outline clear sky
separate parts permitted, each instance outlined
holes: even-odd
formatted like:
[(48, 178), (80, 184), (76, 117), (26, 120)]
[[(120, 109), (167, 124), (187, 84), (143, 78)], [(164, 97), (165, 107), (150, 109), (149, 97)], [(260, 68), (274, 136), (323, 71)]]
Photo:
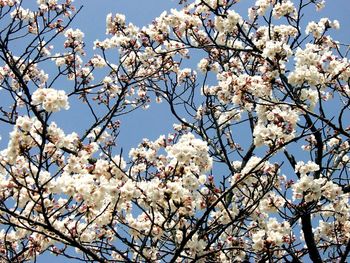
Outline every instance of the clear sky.
[[(87, 50), (92, 50), (92, 44), (95, 39), (105, 39), (105, 18), (108, 13), (124, 13), (129, 21), (141, 27), (149, 23), (164, 10), (177, 7), (178, 0), (75, 0), (76, 6), (85, 5), (72, 26), (74, 28), (80, 28), (85, 34), (85, 41), (87, 45)], [(170, 116), (165, 104), (157, 105), (153, 104), (148, 111), (139, 110), (127, 116), (122, 121), (121, 133), (119, 141), (119, 146), (123, 146), (127, 153), (131, 146), (136, 146), (142, 138), (146, 137), (152, 140), (156, 139), (160, 135), (172, 132), (173, 119), (168, 117)], [(339, 19), (341, 26), (340, 30), (334, 34), (334, 38), (342, 40), (344, 42), (350, 42), (350, 0), (328, 0), (326, 7), (320, 14), (312, 13), (307, 15), (313, 17), (328, 17), (332, 19)], [(70, 117), (76, 117), (76, 121), (68, 123), (64, 123), (63, 128), (67, 131), (77, 131), (81, 130), (81, 125), (87, 120), (76, 111), (74, 112), (69, 112)], [(76, 262), (73, 261), (47, 254), (38, 258), (37, 262), (41, 263), (72, 262)], [(241, 8), (238, 12), (246, 17), (246, 7), (254, 3), (252, 0), (241, 0)], [(4, 140), (0, 145), (2, 148), (8, 143)], [(5, 138), (3, 131), (0, 126), (0, 134)], [(195, 68), (198, 61), (193, 61), (193, 67)], [(114, 62), (117, 63), (117, 56)], [(244, 9), (244, 13), (240, 12)]]

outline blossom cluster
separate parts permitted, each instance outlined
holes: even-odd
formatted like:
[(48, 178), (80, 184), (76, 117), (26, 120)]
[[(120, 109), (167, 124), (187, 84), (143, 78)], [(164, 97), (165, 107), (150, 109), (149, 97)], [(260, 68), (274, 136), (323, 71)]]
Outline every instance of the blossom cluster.
[(38, 89), (32, 93), (32, 104), (35, 105), (41, 105), (41, 106), (45, 111), (50, 112), (56, 112), (62, 110), (60, 109), (64, 109), (68, 110), (69, 108), (68, 97), (65, 92), (64, 90), (56, 90), (52, 88), (46, 88), (48, 89), (42, 88), (44, 89)]
[(273, 147), (283, 144), (291, 140), (295, 137), (295, 130), (299, 117), (298, 111), (293, 109), (287, 105), (283, 106), (276, 107), (272, 107), (269, 105), (260, 104), (257, 108), (258, 118), (258, 122), (254, 130), (254, 141), (255, 145), (259, 146), (263, 144)]

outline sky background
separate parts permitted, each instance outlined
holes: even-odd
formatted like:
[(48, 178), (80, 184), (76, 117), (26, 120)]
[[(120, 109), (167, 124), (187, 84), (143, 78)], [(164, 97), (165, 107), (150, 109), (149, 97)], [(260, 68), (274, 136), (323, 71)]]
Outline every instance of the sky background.
[[(140, 27), (149, 23), (156, 17), (165, 10), (169, 10), (177, 7), (178, 1), (172, 0), (87, 0), (75, 0), (76, 7), (83, 5), (84, 6), (81, 12), (73, 23), (71, 27), (81, 29), (85, 34), (85, 42), (87, 46), (88, 56), (93, 54), (92, 51), (93, 42), (97, 39), (101, 40), (105, 38), (105, 18), (108, 13), (125, 13), (127, 22), (131, 22)], [(128, 115), (122, 119), (121, 133), (118, 141), (127, 153), (131, 147), (135, 147), (143, 138), (155, 139), (160, 135), (172, 132), (172, 125), (174, 121), (170, 115), (166, 104), (152, 104), (148, 110), (138, 110)], [(320, 13), (310, 12), (307, 16), (317, 21), (322, 17), (328, 17), (331, 19), (339, 19), (341, 26), (339, 31), (333, 34), (334, 38), (344, 42), (350, 42), (350, 4), (349, 0), (329, 0), (324, 10)], [(66, 132), (81, 131), (81, 128), (87, 120), (78, 110), (69, 111), (70, 117), (69, 123), (63, 118), (58, 119), (59, 124)], [(37, 262), (42, 263), (71, 262), (75, 261), (53, 256), (48, 253), (38, 258)], [(247, 7), (253, 4), (255, 1), (241, 0), (240, 7), (237, 11), (245, 18), (247, 15)], [(0, 143), (1, 150), (7, 145), (6, 134), (8, 128), (0, 127), (0, 134), (4, 138)], [(198, 61), (191, 61), (195, 69)], [(29, 0), (28, 2), (34, 3), (34, 0)], [(117, 56), (114, 62), (112, 63), (117, 63)]]

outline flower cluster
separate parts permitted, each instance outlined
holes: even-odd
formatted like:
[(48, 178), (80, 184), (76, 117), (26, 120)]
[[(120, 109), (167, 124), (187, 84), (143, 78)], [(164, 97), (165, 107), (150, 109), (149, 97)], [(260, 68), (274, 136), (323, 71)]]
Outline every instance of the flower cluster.
[(293, 2), (292, 2), (288, 0), (284, 0), (275, 4), (273, 8), (273, 13), (272, 13), (275, 18), (280, 18), (280, 17), (289, 15), (294, 18), (296, 17), (296, 10), (294, 6)]
[(313, 21), (308, 24), (305, 31), (306, 34), (312, 34), (315, 39), (317, 39), (321, 37), (325, 32), (326, 31), (331, 28), (335, 29), (339, 29), (340, 26), (339, 21), (335, 20), (331, 21), (327, 18), (323, 18), (317, 23)]
[(21, 6), (15, 9), (15, 10), (11, 12), (11, 17), (17, 20), (28, 21), (33, 21), (35, 17), (35, 13), (29, 9), (25, 9)]
[(273, 147), (281, 145), (291, 140), (295, 137), (295, 130), (299, 117), (298, 111), (293, 109), (289, 105), (279, 106), (274, 106), (261, 104), (257, 106), (258, 122), (254, 130), (254, 142), (257, 147), (264, 144)]
[(202, 173), (207, 171), (211, 168), (212, 164), (212, 160), (208, 154), (208, 148), (207, 143), (195, 138), (193, 134), (189, 133), (183, 135), (175, 145), (170, 146), (166, 148), (168, 155), (167, 157), (171, 160), (170, 162), (173, 167), (179, 166), (188, 167), (192, 170), (192, 168), (195, 169), (191, 172)]
[(216, 95), (222, 103), (232, 103), (238, 105), (248, 105), (245, 107), (249, 108), (250, 103), (248, 94), (252, 93), (259, 97), (269, 96), (272, 87), (259, 76), (251, 76), (243, 74), (238, 76), (230, 72), (223, 72), (216, 75), (219, 81), (218, 86), (213, 86), (208, 88), (208, 93), (212, 95)]
[(16, 121), (16, 125), (10, 135), (8, 146), (3, 152), (6, 157), (5, 160), (10, 164), (14, 164), (20, 155), (22, 149), (30, 149), (35, 146), (36, 146), (41, 142), (41, 138), (38, 133), (42, 127), (41, 123), (35, 118), (30, 118), (27, 116), (19, 116)]
[(262, 251), (269, 248), (277, 246), (281, 246), (285, 243), (288, 243), (291, 233), (291, 228), (288, 222), (279, 223), (276, 218), (270, 218), (266, 223), (265, 221), (262, 229), (257, 231), (257, 232), (252, 234), (253, 248), (256, 251)]
[(67, 48), (71, 48), (76, 52), (80, 52), (78, 53), (84, 54), (83, 48), (84, 46), (83, 37), (84, 39), (84, 33), (80, 30), (78, 29), (74, 30), (70, 28), (64, 34), (67, 39), (64, 44), (64, 47)]
[(56, 112), (61, 110), (62, 109), (68, 110), (69, 108), (68, 97), (65, 92), (64, 90), (58, 90), (51, 88), (41, 88), (33, 92), (32, 97), (32, 105), (36, 105), (34, 106), (40, 105), (45, 111), (50, 112)]
[(232, 10), (229, 10), (224, 18), (219, 16), (215, 17), (215, 22), (214, 22), (216, 30), (219, 32), (227, 33), (231, 33), (237, 31), (237, 24), (241, 24), (243, 21), (243, 20), (239, 14)]

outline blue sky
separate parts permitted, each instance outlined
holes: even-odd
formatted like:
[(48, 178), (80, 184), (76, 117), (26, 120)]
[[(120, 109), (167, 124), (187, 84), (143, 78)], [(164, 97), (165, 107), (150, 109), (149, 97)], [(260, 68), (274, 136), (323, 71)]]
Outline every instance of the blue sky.
[[(129, 21), (141, 27), (149, 23), (162, 12), (176, 7), (178, 2), (177, 0), (87, 0), (75, 0), (75, 6), (85, 5), (75, 21), (72, 25), (73, 28), (80, 28), (85, 34), (85, 41), (87, 45), (87, 50), (92, 50), (92, 44), (94, 40), (105, 38), (105, 18), (108, 13), (124, 13)], [(152, 104), (148, 111), (139, 110), (134, 112), (122, 119), (121, 133), (119, 140), (119, 146), (122, 146), (126, 153), (132, 147), (137, 145), (144, 137), (154, 140), (160, 135), (172, 132), (173, 119), (169, 118), (170, 114), (165, 104)], [(339, 19), (341, 26), (339, 32), (335, 32), (334, 38), (345, 42), (349, 40), (350, 30), (350, 7), (349, 0), (329, 0), (324, 10), (320, 13), (313, 12), (308, 14), (309, 17), (328, 17), (332, 19)], [(82, 117), (79, 111), (69, 112), (71, 119), (77, 119), (68, 123), (61, 120), (64, 129), (68, 132), (81, 130), (81, 126), (88, 121)], [(37, 262), (43, 263), (48, 262), (75, 262), (47, 254), (38, 258)], [(237, 10), (244, 16), (246, 16), (246, 6), (255, 2), (250, 0), (241, 0), (241, 10)], [(0, 144), (2, 149), (7, 143), (4, 134), (4, 129), (0, 128), (0, 133), (4, 139)], [(193, 67), (196, 67), (197, 61), (193, 61)], [(117, 63), (117, 56), (114, 62)]]

